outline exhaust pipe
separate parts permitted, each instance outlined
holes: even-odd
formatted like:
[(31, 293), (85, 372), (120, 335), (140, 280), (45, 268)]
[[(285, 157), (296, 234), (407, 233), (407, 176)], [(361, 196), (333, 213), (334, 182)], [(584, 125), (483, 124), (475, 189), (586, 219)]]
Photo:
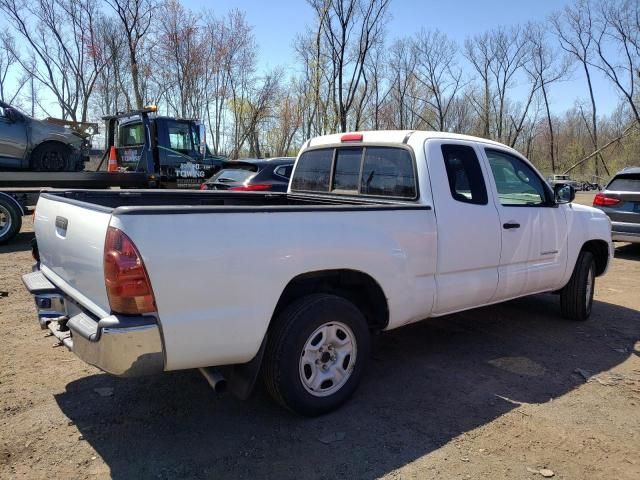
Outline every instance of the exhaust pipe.
[(212, 388), (214, 392), (219, 394), (225, 392), (227, 385), (227, 381), (222, 375), (219, 371), (211, 367), (205, 367), (203, 368), (199, 368), (199, 370), (204, 377)]

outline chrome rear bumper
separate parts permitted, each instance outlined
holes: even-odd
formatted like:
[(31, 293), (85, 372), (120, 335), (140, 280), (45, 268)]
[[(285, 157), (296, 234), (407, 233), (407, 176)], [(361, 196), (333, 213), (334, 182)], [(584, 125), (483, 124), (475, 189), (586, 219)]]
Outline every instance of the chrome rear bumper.
[(152, 316), (127, 316), (113, 315), (100, 319), (96, 319), (87, 313), (82, 312), (71, 315), (69, 311), (78, 309), (69, 308), (69, 299), (39, 271), (23, 275), (23, 282), (34, 298), (41, 328), (48, 328), (68, 348), (84, 361), (108, 373), (118, 376), (128, 377), (158, 373), (164, 371), (164, 358), (161, 335), (156, 318)]

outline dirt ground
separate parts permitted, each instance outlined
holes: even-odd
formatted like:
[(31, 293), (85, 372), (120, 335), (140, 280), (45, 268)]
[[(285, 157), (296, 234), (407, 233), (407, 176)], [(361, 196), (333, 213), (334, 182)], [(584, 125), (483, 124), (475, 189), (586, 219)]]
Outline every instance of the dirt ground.
[(621, 244), (608, 275), (597, 281), (592, 319), (582, 324), (561, 319), (557, 295), (542, 295), (428, 321), (377, 336), (368, 372), (354, 398), (339, 411), (313, 420), (297, 417), (274, 405), (261, 386), (247, 402), (228, 395), (216, 396), (196, 370), (136, 379), (116, 379), (86, 365), (39, 330), (30, 296), (23, 289), (19, 275), (30, 270), (30, 224), (25, 227), (17, 240), (0, 248), (0, 291), (8, 291), (8, 296), (0, 299), (0, 478), (114, 478), (119, 479), (178, 478), (341, 478), (542, 479), (544, 474), (560, 479), (639, 479), (640, 470), (640, 247)]

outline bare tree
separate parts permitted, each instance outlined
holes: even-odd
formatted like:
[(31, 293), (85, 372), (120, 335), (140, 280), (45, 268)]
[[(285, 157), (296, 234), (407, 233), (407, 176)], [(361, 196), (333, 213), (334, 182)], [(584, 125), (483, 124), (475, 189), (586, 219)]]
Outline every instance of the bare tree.
[(476, 72), (479, 76), (482, 83), (482, 99), (479, 103), (475, 94), (468, 97), (476, 108), (482, 121), (482, 136), (489, 139), (491, 135), (490, 129), (491, 119), (491, 101), (492, 93), (491, 88), (490, 69), (492, 64), (495, 60), (495, 54), (492, 48), (490, 34), (486, 32), (471, 38), (465, 39), (465, 56), (471, 63)]
[(124, 32), (127, 44), (129, 56), (129, 63), (131, 74), (131, 79), (134, 93), (136, 108), (142, 108), (144, 105), (144, 100), (142, 92), (139, 56), (144, 39), (150, 29), (155, 5), (154, 0), (105, 0), (117, 14)]
[(31, 77), (26, 73), (16, 80), (16, 85), (13, 89), (13, 93), (9, 93), (8, 88), (11, 81), (9, 74), (11, 73), (15, 74), (15, 67), (18, 61), (15, 55), (16, 49), (15, 44), (15, 40), (10, 34), (4, 33), (0, 35), (0, 100), (10, 104), (13, 104), (23, 87)]
[[(562, 48), (576, 59), (582, 67), (587, 81), (591, 106), (591, 123), (590, 127), (592, 144), (594, 151), (598, 150), (598, 124), (597, 109), (592, 81), (590, 65), (592, 65), (593, 19), (589, 0), (577, 0), (574, 4), (565, 7), (560, 13), (553, 16), (551, 21)], [(598, 160), (603, 158), (598, 155), (595, 159), (595, 171), (598, 176)]]
[(508, 89), (513, 86), (515, 76), (525, 63), (527, 59), (527, 40), (519, 26), (510, 29), (500, 28), (491, 32), (490, 38), (494, 61), (489, 64), (489, 69), (493, 76), (496, 90), (494, 102), (496, 137), (499, 141), (504, 141), (505, 115)]
[(410, 116), (415, 114), (415, 110), (412, 106), (413, 99), (416, 95), (411, 94), (412, 88), (415, 88), (415, 74), (416, 62), (415, 51), (412, 47), (410, 39), (399, 39), (395, 41), (390, 50), (388, 69), (390, 88), (390, 96), (393, 100), (395, 113), (393, 127), (402, 130), (413, 126)]
[(57, 100), (63, 116), (76, 120), (86, 121), (88, 113), (89, 100), (99, 74), (105, 65), (105, 61), (98, 33), (102, 18), (95, 0), (38, 0), (25, 5), (14, 0), (0, 0), (0, 6), (16, 30), (27, 43), (29, 53), (24, 55), (16, 48), (13, 52), (14, 56), (25, 71), (50, 90)]
[(457, 94), (462, 85), (462, 70), (457, 64), (457, 45), (443, 33), (437, 30), (426, 32), (422, 30), (414, 40), (413, 45), (417, 67), (415, 74), (416, 79), (426, 90), (426, 94), (422, 98), (430, 110), (435, 113), (435, 122), (426, 121), (432, 130), (446, 131), (449, 125), (448, 121), (449, 113)]
[(550, 106), (549, 91), (550, 86), (567, 75), (569, 68), (569, 63), (567, 59), (560, 55), (554, 48), (550, 46), (546, 34), (546, 29), (544, 25), (530, 23), (526, 27), (530, 50), (529, 61), (525, 64), (525, 68), (529, 74), (534, 80), (534, 85), (539, 86), (544, 103), (550, 139), (549, 142), (549, 150), (552, 172), (556, 172), (556, 145), (554, 135), (554, 130)]
[[(627, 0), (617, 3), (602, 3), (599, 8), (599, 16), (596, 28), (590, 32), (599, 61), (591, 64), (602, 71), (605, 75), (616, 87), (624, 97), (636, 121), (640, 124), (640, 113), (638, 108), (635, 88), (640, 74), (640, 6), (637, 0)], [(610, 47), (618, 54), (617, 58), (612, 58)]]
[(348, 118), (365, 73), (365, 66), (372, 47), (383, 33), (385, 16), (390, 0), (309, 0), (316, 13), (318, 22), (327, 45), (327, 54), (331, 61), (332, 76), (334, 81), (332, 91), (334, 107), (337, 113), (339, 126), (342, 132), (347, 130)]

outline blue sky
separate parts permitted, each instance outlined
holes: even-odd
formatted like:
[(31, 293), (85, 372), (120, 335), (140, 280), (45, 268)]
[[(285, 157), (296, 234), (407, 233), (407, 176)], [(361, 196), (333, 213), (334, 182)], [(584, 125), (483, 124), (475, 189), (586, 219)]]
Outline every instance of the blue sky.
[[(436, 2), (425, 0), (391, 0), (390, 15), (387, 37), (390, 43), (396, 38), (413, 34), (421, 29), (439, 29), (458, 42), (462, 49), (465, 38), (500, 25), (512, 25), (529, 21), (543, 20), (569, 2), (561, 0), (453, 0)], [(305, 0), (218, 0), (206, 3), (194, 0), (183, 0), (184, 4), (196, 12), (206, 6), (219, 15), (235, 8), (246, 12), (248, 21), (254, 28), (254, 32), (259, 48), (258, 54), (262, 69), (279, 66), (295, 68), (294, 39), (305, 27), (313, 24), (313, 12)], [(584, 77), (577, 68), (570, 80), (552, 86), (551, 95), (554, 111), (561, 112), (572, 107), (577, 99), (587, 100), (588, 93)], [(615, 90), (599, 73), (594, 73), (596, 99), (600, 114), (609, 114), (618, 104), (618, 96)], [(514, 96), (520, 93), (516, 88)]]

